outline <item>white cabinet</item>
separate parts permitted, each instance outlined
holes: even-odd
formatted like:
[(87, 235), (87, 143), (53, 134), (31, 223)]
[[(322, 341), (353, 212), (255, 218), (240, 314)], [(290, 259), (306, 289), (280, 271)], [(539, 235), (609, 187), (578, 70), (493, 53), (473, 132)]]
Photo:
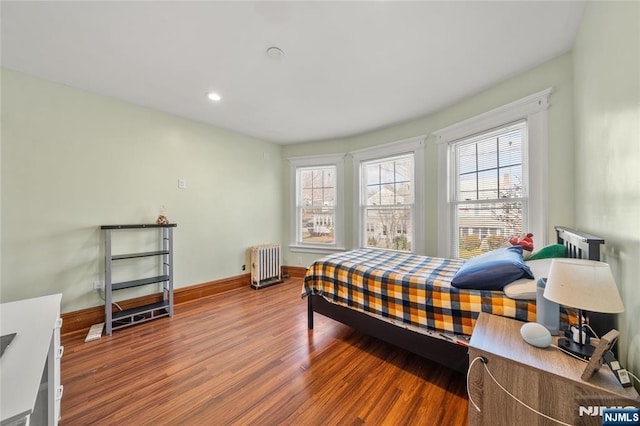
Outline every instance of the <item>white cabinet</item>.
[(0, 334), (4, 335), (16, 333), (15, 337), (0, 359), (0, 425), (15, 425), (28, 424), (33, 426), (46, 425), (57, 425), (60, 417), (60, 407), (63, 390), (60, 373), (60, 360), (65, 350), (60, 344), (60, 328), (62, 324), (60, 313), (61, 294), (53, 295), (0, 304)]

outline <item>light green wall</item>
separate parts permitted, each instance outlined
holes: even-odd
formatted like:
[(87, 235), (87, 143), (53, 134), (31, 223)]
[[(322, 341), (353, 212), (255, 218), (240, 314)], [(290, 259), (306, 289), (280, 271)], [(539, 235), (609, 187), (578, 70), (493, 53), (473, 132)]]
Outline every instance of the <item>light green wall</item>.
[[(93, 281), (103, 279), (103, 244), (99, 224), (153, 223), (163, 204), (171, 221), (179, 224), (175, 232), (175, 285), (181, 287), (242, 274), (241, 265), (247, 264), (246, 249), (255, 243), (280, 242), (282, 234), (282, 147), (231, 132), (2, 69), (2, 177), (2, 269), (1, 298), (3, 302), (58, 292), (63, 293), (62, 312), (70, 311), (102, 304), (101, 300), (91, 288)], [(187, 190), (177, 189), (177, 178), (187, 179)], [(150, 265), (124, 267), (146, 271)]]
[[(0, 143), (0, 196), (3, 204), (0, 213), (0, 297), (3, 302), (62, 291), (64, 312), (101, 304), (101, 300), (90, 288), (93, 281), (102, 279), (102, 238), (97, 226), (109, 223), (152, 222), (163, 204), (171, 220), (180, 223), (176, 231), (176, 287), (180, 287), (241, 274), (241, 265), (247, 263), (246, 247), (269, 241), (289, 243), (290, 201), (288, 157), (328, 153), (344, 153), (434, 131), (549, 87), (554, 87), (549, 114), (549, 225), (566, 224), (603, 236), (606, 241), (604, 259), (612, 265), (627, 310), (620, 319), (622, 361), (638, 374), (640, 370), (640, 288), (636, 280), (640, 273), (640, 9), (639, 2), (588, 2), (573, 53), (562, 56), (429, 116), (355, 137), (280, 147), (256, 139), (5, 70), (1, 73), (2, 124)], [(437, 149), (432, 136), (428, 138), (425, 154), (426, 255), (437, 253)], [(346, 244), (351, 248), (353, 179), (350, 156), (345, 162)], [(307, 265), (319, 255), (293, 253), (284, 248), (284, 265)], [(188, 189), (177, 190), (177, 178), (187, 179)]]
[(611, 264), (625, 307), (625, 312), (619, 318), (621, 360), (640, 377), (640, 121), (640, 2), (588, 2), (574, 48), (575, 90), (576, 186), (576, 222), (578, 227), (604, 237), (606, 242), (604, 260)]
[[(437, 255), (437, 176), (438, 170), (437, 147), (432, 132), (471, 117), (551, 87), (555, 90), (550, 98), (549, 119), (549, 218), (549, 237), (554, 238), (553, 225), (572, 225), (574, 220), (573, 174), (573, 106), (572, 58), (570, 54), (566, 54), (432, 115), (395, 126), (349, 138), (295, 145), (284, 146), (283, 174), (288, 177), (289, 169), (287, 157), (318, 154), (343, 153), (423, 134), (428, 135), (425, 153), (425, 204), (426, 222), (424, 239), (427, 255)], [(353, 190), (353, 170), (351, 157), (347, 156), (345, 163), (345, 194), (346, 240), (347, 248), (351, 248), (353, 230), (351, 226)], [(290, 180), (284, 179), (284, 207), (285, 225), (283, 242), (288, 245), (290, 239), (290, 230), (288, 224), (290, 220)], [(307, 266), (319, 255), (294, 253), (284, 249), (284, 264)], [(543, 245), (539, 239), (536, 244)]]

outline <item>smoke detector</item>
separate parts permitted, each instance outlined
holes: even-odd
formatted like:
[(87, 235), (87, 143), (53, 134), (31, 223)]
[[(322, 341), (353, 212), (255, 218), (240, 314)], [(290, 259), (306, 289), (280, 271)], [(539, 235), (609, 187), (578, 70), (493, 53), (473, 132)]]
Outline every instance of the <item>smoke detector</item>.
[(270, 47), (266, 50), (266, 52), (267, 56), (272, 59), (275, 60), (280, 60), (284, 55), (284, 51), (278, 47), (274, 46)]

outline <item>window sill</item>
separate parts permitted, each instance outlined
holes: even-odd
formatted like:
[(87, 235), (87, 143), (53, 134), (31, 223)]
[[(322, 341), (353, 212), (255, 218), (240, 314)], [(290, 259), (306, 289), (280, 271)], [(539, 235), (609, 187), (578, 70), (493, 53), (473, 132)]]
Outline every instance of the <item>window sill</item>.
[(330, 254), (340, 252), (344, 252), (346, 249), (343, 247), (338, 247), (332, 246), (328, 247), (326, 246), (304, 245), (299, 245), (293, 244), (288, 246), (291, 252), (300, 252), (313, 253)]

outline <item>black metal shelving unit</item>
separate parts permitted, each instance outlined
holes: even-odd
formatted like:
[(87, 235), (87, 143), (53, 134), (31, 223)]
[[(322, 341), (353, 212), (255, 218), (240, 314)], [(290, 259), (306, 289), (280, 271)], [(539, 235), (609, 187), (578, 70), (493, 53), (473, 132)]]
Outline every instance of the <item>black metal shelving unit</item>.
[[(105, 326), (107, 335), (111, 335), (114, 330), (166, 316), (173, 316), (174, 308), (173, 285), (173, 228), (177, 227), (177, 224), (134, 224), (130, 225), (101, 225), (105, 238)], [(145, 252), (113, 255), (112, 250), (112, 232), (125, 229), (153, 229), (160, 230), (161, 242), (161, 250)], [(161, 264), (162, 274), (157, 276), (114, 283), (112, 279), (113, 262), (126, 259), (146, 258), (158, 256), (162, 258)], [(162, 301), (119, 311), (113, 312), (113, 291), (148, 285), (157, 283), (163, 283)]]

